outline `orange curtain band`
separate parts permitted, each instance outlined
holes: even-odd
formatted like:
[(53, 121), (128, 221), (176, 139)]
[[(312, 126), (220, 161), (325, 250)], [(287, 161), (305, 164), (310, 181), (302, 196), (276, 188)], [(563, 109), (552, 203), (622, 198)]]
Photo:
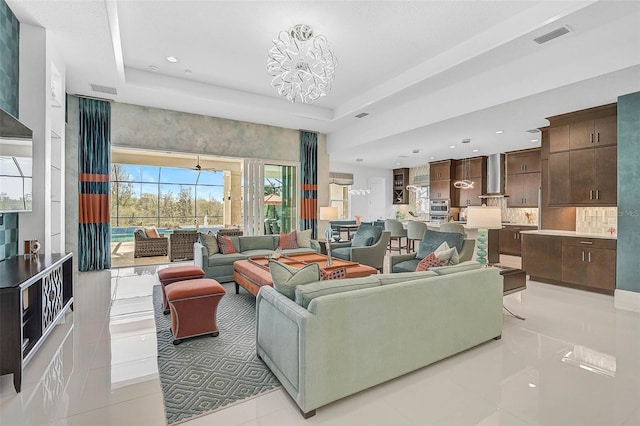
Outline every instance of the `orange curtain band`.
[(317, 190), (317, 184), (301, 184), (301, 190)]
[(80, 173), (78, 176), (79, 181), (84, 182), (109, 182), (109, 174), (98, 174)]
[(109, 223), (110, 219), (109, 214), (110, 203), (109, 202), (109, 194), (79, 194), (79, 223)]

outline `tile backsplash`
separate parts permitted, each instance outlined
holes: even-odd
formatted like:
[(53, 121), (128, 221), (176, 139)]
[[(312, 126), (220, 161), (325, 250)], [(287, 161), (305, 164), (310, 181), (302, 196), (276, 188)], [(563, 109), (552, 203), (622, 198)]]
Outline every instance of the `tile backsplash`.
[(576, 207), (576, 231), (578, 232), (600, 234), (606, 234), (617, 235), (617, 207)]
[(17, 256), (18, 252), (18, 213), (3, 213), (3, 222), (0, 226), (0, 261), (4, 260), (11, 257)]

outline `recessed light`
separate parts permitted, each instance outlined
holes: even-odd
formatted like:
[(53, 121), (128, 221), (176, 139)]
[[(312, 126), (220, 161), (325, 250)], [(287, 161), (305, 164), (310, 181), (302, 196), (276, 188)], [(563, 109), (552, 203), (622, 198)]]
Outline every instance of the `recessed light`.
[(400, 162), (396, 162), (396, 165), (399, 166), (402, 164)]
[(455, 145), (450, 145), (449, 148), (451, 149), (455, 149)]
[(178, 62), (178, 59), (172, 56), (169, 56), (165, 59), (169, 62), (174, 63)]
[(473, 149), (472, 152), (475, 153), (479, 152), (479, 149)]
[(534, 143), (538, 142), (538, 139), (531, 139), (530, 142)]
[(531, 388), (535, 388), (537, 387), (534, 383), (530, 383), (527, 385)]
[(151, 72), (155, 72), (158, 71), (158, 67), (154, 65), (150, 65), (148, 68)]
[(498, 134), (502, 134), (505, 132), (503, 130), (499, 130), (494, 133)]
[(432, 156), (428, 158), (430, 159), (431, 160), (435, 159), (436, 158)]

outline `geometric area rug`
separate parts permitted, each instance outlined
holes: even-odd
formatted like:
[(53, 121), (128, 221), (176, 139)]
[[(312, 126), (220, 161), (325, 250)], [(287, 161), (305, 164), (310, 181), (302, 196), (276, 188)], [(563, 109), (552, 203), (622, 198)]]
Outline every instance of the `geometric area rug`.
[(217, 311), (218, 338), (207, 335), (183, 340), (181, 344), (176, 346), (172, 344), (173, 339), (170, 329), (170, 315), (163, 315), (162, 310), (160, 285), (153, 287), (153, 299), (157, 338), (158, 368), (164, 399), (167, 423), (171, 425), (202, 416), (237, 403), (280, 388), (280, 383), (270, 370), (256, 355), (255, 342), (255, 297), (244, 291), (236, 296), (233, 283), (224, 286), (227, 294), (220, 301)]

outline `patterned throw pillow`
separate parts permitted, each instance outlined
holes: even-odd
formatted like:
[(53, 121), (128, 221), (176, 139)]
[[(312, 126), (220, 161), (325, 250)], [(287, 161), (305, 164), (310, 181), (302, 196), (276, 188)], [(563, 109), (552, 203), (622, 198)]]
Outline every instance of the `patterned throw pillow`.
[(201, 244), (207, 248), (209, 256), (220, 252), (218, 242), (216, 236), (212, 234), (206, 234), (200, 233), (199, 238)]
[(279, 243), (279, 247), (284, 250), (285, 249), (297, 249), (298, 247), (296, 233), (296, 229), (287, 234), (280, 232)]
[(280, 293), (292, 300), (295, 300), (295, 290), (296, 286), (307, 284), (319, 281), (320, 275), (319, 265), (316, 263), (310, 263), (299, 269), (295, 268), (274, 260), (269, 260), (269, 266), (274, 288)]
[(423, 271), (427, 271), (431, 267), (443, 266), (444, 264), (436, 255), (434, 251), (424, 258), (419, 262), (416, 268), (416, 272)]
[(223, 235), (218, 235), (218, 245), (221, 253), (224, 254), (228, 254), (237, 253), (237, 252), (233, 243), (233, 242), (229, 236)]
[(346, 268), (344, 267), (334, 269), (330, 270), (320, 269), (321, 276), (321, 280), (331, 280), (342, 279), (346, 278)]

